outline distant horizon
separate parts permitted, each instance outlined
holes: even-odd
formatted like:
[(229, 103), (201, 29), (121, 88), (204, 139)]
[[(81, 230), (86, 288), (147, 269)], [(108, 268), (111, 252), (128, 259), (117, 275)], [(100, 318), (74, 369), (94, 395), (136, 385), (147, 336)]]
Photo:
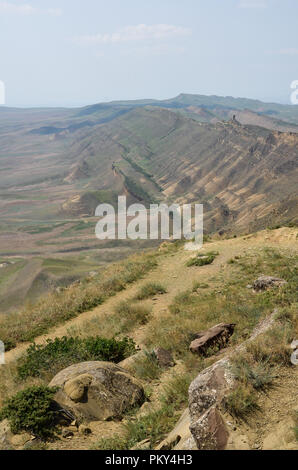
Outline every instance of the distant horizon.
[(242, 96), (225, 95), (215, 94), (193, 93), (182, 92), (177, 95), (163, 98), (153, 98), (143, 97), (132, 99), (114, 99), (103, 101), (98, 101), (90, 102), (79, 104), (66, 104), (48, 105), (44, 104), (38, 105), (10, 105), (8, 104), (0, 105), (0, 109), (67, 109), (71, 109), (82, 108), (99, 104), (106, 104), (124, 102), (130, 102), (147, 101), (161, 102), (175, 99), (182, 95), (191, 96), (218, 97), (216, 98), (231, 98), (237, 100), (243, 100), (257, 101), (261, 103), (270, 104), (275, 104), (285, 106), (295, 106), (290, 102), (290, 98), (288, 103), (280, 101), (269, 100)]
[(111, 0), (107, 2), (99, 0), (0, 0), (0, 36), (1, 52), (0, 79), (6, 86), (6, 101), (0, 100), (10, 107), (28, 108), (81, 107), (94, 103), (105, 103), (122, 99), (135, 100), (146, 95), (161, 100), (168, 96), (177, 96), (182, 89), (191, 94), (213, 95), (246, 97), (269, 103), (290, 104), (291, 83), (298, 79), (298, 42), (297, 27), (298, 3), (291, 0), (199, 0), (153, 0), (149, 2), (137, 0)]

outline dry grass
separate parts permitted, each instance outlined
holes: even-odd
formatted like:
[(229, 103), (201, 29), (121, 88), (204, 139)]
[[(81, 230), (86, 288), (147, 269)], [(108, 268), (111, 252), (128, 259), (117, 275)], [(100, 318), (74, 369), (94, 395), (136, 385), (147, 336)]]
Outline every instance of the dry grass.
[[(280, 254), (272, 250), (264, 250), (255, 255), (243, 257), (229, 268), (229, 275), (222, 279), (215, 279), (217, 290), (203, 289), (198, 292), (197, 289), (188, 290), (176, 296), (167, 313), (161, 317), (156, 317), (150, 323), (145, 341), (146, 347), (150, 349), (159, 346), (174, 352), (179, 357), (184, 357), (191, 341), (195, 334), (220, 322), (232, 323), (236, 324), (235, 332), (231, 339), (231, 345), (242, 341), (248, 337), (258, 322), (270, 313), (277, 307), (288, 309), (297, 298), (296, 285), (297, 279), (296, 262), (295, 258), (285, 253)], [(256, 294), (246, 287), (258, 274), (266, 271), (287, 280), (288, 284), (284, 288), (271, 290)], [(289, 335), (286, 328), (282, 333), (286, 337), (282, 340), (278, 334), (275, 343), (286, 344), (289, 340)], [(285, 354), (288, 360), (288, 354), (281, 345), (280, 355)]]
[(17, 343), (31, 341), (38, 336), (47, 332), (51, 327), (64, 323), (68, 320), (77, 316), (81, 313), (89, 310), (104, 302), (109, 297), (124, 289), (127, 285), (140, 279), (157, 265), (156, 254), (149, 254), (137, 256), (127, 262), (109, 267), (100, 277), (92, 280), (88, 280), (78, 285), (73, 285), (61, 292), (54, 292), (41, 299), (38, 304), (33, 307), (28, 307), (17, 314), (1, 316), (0, 323), (0, 338), (5, 344), (6, 350), (12, 349)]
[(158, 283), (146, 283), (145, 285), (141, 287), (135, 298), (137, 300), (145, 300), (153, 297), (157, 295), (165, 294), (167, 292), (164, 286)]

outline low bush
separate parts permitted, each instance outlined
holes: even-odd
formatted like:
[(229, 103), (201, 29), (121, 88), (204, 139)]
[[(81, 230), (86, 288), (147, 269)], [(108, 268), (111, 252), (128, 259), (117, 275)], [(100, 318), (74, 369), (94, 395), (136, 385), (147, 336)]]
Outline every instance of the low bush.
[(156, 356), (152, 352), (145, 351), (145, 353), (135, 359), (132, 365), (132, 369), (135, 375), (139, 378), (143, 380), (153, 380), (158, 379), (161, 374), (162, 370), (159, 365), (157, 361)]
[(57, 389), (43, 386), (33, 386), (19, 392), (14, 396), (6, 401), (3, 408), (0, 411), (0, 421), (4, 419), (8, 419), (13, 433), (28, 432), (39, 438), (49, 438), (54, 436), (57, 430), (56, 423), (57, 413), (58, 413), (56, 404), (53, 399)]
[(188, 373), (180, 375), (177, 375), (172, 378), (164, 388), (164, 392), (162, 397), (162, 401), (167, 405), (173, 405), (175, 410), (177, 410), (188, 403), (188, 391), (190, 384), (192, 380), (192, 375)]
[(242, 384), (251, 385), (255, 389), (263, 389), (269, 386), (273, 381), (276, 377), (276, 375), (269, 366), (268, 363), (260, 362), (261, 363), (251, 364), (247, 359), (240, 357), (234, 359), (233, 364), (231, 369), (233, 374), (238, 381), (244, 383)]
[(257, 397), (253, 389), (244, 385), (240, 384), (225, 398), (223, 404), (224, 408), (232, 415), (238, 418), (244, 418), (252, 411), (258, 409), (257, 401)]
[(119, 332), (125, 332), (129, 331), (135, 327), (139, 325), (143, 325), (147, 323), (149, 319), (150, 315), (150, 309), (142, 305), (135, 305), (128, 301), (122, 301), (116, 306), (115, 311), (114, 322), (116, 321), (118, 325)]
[(129, 450), (139, 442), (146, 439), (150, 439), (150, 448), (153, 448), (173, 427), (177, 419), (177, 417), (174, 411), (173, 407), (164, 405), (162, 408), (140, 417), (135, 420), (128, 421), (128, 423), (123, 426), (123, 436), (118, 436), (108, 439), (101, 439), (93, 448), (97, 450)]
[(49, 372), (53, 375), (60, 370), (72, 364), (87, 361), (109, 361), (117, 363), (129, 356), (135, 352), (135, 346), (133, 341), (128, 338), (118, 341), (114, 339), (110, 339), (102, 338), (98, 337), (88, 337), (83, 339), (75, 337), (65, 337), (47, 341), (46, 345), (40, 345), (32, 344), (27, 350), (26, 355), (19, 360), (17, 370), (19, 378), (24, 380), (28, 377), (40, 377), (45, 371)]
[(156, 295), (165, 294), (166, 290), (161, 284), (157, 283), (147, 283), (140, 289), (136, 296), (136, 300), (143, 300), (151, 298), (155, 296)]
[(216, 257), (220, 253), (213, 251), (206, 253), (201, 253), (196, 256), (197, 257), (192, 258), (187, 262), (187, 266), (189, 267), (194, 266), (202, 266), (212, 264)]

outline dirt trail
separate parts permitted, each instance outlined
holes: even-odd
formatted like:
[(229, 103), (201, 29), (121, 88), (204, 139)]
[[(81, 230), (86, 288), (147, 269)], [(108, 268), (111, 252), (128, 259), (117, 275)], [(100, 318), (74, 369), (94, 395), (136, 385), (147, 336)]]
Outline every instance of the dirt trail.
[(228, 445), (228, 450), (244, 450), (248, 449), (261, 450), (297, 450), (298, 446), (293, 430), (294, 424), (293, 416), (295, 411), (298, 412), (297, 392), (298, 374), (298, 367), (281, 368), (279, 372), (279, 377), (275, 379), (274, 386), (267, 391), (259, 394), (258, 403), (261, 410), (255, 412), (248, 418), (246, 422), (242, 421), (233, 423), (232, 430), (230, 428), (230, 437)]
[[(264, 231), (257, 234), (239, 238), (205, 243), (201, 251), (219, 250), (219, 255), (211, 265), (190, 268), (186, 267), (187, 260), (194, 256), (194, 252), (182, 250), (173, 254), (166, 254), (160, 258), (158, 267), (141, 280), (135, 283), (113, 297), (109, 298), (105, 303), (89, 311), (83, 313), (62, 325), (52, 328), (49, 333), (36, 338), (35, 343), (42, 344), (48, 339), (65, 336), (71, 328), (79, 329), (85, 322), (95, 318), (99, 319), (106, 314), (112, 313), (115, 306), (121, 301), (132, 299), (143, 284), (150, 282), (160, 282), (167, 288), (167, 293), (147, 302), (152, 306), (152, 316), (163, 315), (177, 294), (191, 288), (194, 281), (208, 283), (212, 286), (212, 278), (220, 274), (224, 276), (225, 270), (229, 268), (226, 261), (237, 255), (264, 247), (264, 241), (267, 246), (271, 246), (293, 247), (293, 242), (296, 238), (296, 230), (284, 228), (274, 231)], [(18, 347), (6, 353), (6, 364), (14, 362), (28, 348), (28, 343), (18, 345)], [(146, 333), (146, 328), (150, 328), (150, 323), (136, 330), (133, 335), (134, 338), (140, 346)]]

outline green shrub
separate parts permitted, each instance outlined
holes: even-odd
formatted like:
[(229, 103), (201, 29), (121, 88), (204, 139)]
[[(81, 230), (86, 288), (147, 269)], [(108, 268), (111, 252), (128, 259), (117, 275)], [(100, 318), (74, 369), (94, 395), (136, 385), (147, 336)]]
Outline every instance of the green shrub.
[(135, 352), (135, 346), (133, 341), (128, 338), (118, 341), (114, 339), (109, 339), (98, 337), (85, 338), (69, 337), (57, 338), (54, 340), (48, 340), (46, 345), (40, 345), (32, 344), (27, 350), (26, 355), (19, 360), (17, 369), (19, 378), (24, 379), (28, 377), (40, 377), (44, 371), (50, 371), (53, 375), (58, 371), (75, 363), (89, 361), (104, 361), (119, 362)]
[(243, 418), (252, 411), (258, 409), (257, 401), (257, 397), (252, 388), (246, 386), (241, 384), (239, 384), (224, 400), (223, 404), (225, 409), (232, 415), (239, 418)]
[(57, 406), (53, 399), (57, 389), (43, 386), (33, 386), (19, 392), (14, 396), (6, 401), (0, 413), (0, 421), (4, 419), (8, 419), (13, 433), (27, 432), (32, 433), (35, 437), (46, 438), (53, 437), (56, 431)]
[(270, 368), (266, 362), (261, 362), (252, 364), (242, 357), (238, 357), (233, 360), (233, 364), (231, 369), (233, 374), (238, 381), (244, 384), (248, 384), (252, 385), (256, 389), (263, 389), (271, 384), (276, 377), (276, 376)]
[(172, 378), (164, 388), (164, 394), (163, 392), (162, 400), (165, 404), (173, 406), (175, 410), (180, 408), (184, 405), (187, 405), (188, 401), (188, 392), (190, 384), (192, 380), (192, 376), (190, 374), (186, 373), (187, 374), (177, 375)]
[(135, 359), (132, 365), (133, 373), (139, 378), (145, 380), (153, 380), (158, 379), (161, 374), (162, 370), (159, 365), (157, 361), (156, 356), (152, 352), (145, 351), (144, 356), (143, 354)]
[(212, 264), (216, 257), (220, 253), (213, 251), (206, 253), (200, 253), (195, 257), (191, 259), (187, 262), (187, 266), (189, 267), (194, 266), (202, 266)]
[(136, 300), (143, 300), (148, 299), (156, 295), (161, 294), (165, 294), (166, 290), (161, 284), (157, 283), (147, 283), (140, 289), (136, 296)]

